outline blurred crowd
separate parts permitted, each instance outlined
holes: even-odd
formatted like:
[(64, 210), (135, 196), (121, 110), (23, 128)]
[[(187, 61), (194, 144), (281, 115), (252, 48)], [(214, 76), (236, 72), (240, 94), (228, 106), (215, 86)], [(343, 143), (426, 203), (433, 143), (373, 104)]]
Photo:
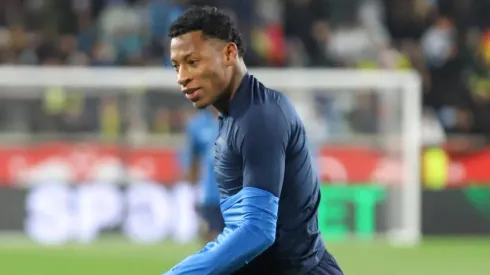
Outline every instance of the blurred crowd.
[[(247, 44), (246, 62), (251, 67), (343, 67), (369, 69), (386, 68), (401, 70), (414, 68), (423, 76), (425, 113), (430, 113), (447, 133), (474, 134), (490, 138), (490, 0), (245, 0), (0, 0), (0, 60), (1, 64), (37, 65), (130, 66), (169, 66), (167, 30), (170, 23), (190, 5), (214, 5), (227, 9), (236, 19)], [(153, 121), (149, 127), (157, 132), (168, 130), (168, 123), (157, 124), (169, 118), (178, 126), (183, 120), (177, 115), (157, 107), (151, 114)], [(104, 106), (118, 105), (109, 98), (101, 101)], [(34, 117), (39, 120), (44, 116), (35, 112)], [(42, 125), (36, 119), (32, 125)], [(114, 116), (108, 107), (108, 116)], [(168, 104), (169, 99), (160, 99)]]

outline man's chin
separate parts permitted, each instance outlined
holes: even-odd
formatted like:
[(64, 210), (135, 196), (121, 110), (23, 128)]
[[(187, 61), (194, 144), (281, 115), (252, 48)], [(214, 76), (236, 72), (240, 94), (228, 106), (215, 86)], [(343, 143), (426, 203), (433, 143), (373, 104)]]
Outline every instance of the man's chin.
[(193, 106), (197, 109), (199, 109), (199, 110), (207, 108), (210, 105), (205, 103), (206, 102), (199, 101), (195, 101), (197, 102), (193, 102)]

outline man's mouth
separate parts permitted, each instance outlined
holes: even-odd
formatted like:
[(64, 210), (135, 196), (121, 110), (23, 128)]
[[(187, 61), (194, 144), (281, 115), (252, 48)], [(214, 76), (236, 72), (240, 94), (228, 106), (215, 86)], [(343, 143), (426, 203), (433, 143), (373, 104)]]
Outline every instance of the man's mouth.
[(185, 93), (186, 98), (192, 101), (195, 101), (197, 98), (198, 97), (200, 88), (188, 88), (183, 90), (183, 93)]

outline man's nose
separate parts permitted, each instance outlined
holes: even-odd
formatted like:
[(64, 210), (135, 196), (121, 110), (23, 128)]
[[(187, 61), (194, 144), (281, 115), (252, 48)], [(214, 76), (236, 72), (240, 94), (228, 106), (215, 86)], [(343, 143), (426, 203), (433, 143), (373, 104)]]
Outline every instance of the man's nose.
[(187, 73), (183, 70), (181, 68), (178, 73), (177, 80), (178, 84), (182, 86), (186, 86), (190, 81), (191, 79)]

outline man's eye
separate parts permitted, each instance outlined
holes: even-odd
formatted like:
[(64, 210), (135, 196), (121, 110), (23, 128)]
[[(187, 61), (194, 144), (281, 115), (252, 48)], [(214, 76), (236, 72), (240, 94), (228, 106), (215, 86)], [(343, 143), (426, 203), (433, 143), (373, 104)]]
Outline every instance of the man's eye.
[(198, 61), (199, 60), (189, 60), (188, 64), (192, 66), (193, 66), (197, 65)]
[(178, 72), (179, 66), (175, 64), (174, 64), (172, 66), (176, 72), (177, 70)]

